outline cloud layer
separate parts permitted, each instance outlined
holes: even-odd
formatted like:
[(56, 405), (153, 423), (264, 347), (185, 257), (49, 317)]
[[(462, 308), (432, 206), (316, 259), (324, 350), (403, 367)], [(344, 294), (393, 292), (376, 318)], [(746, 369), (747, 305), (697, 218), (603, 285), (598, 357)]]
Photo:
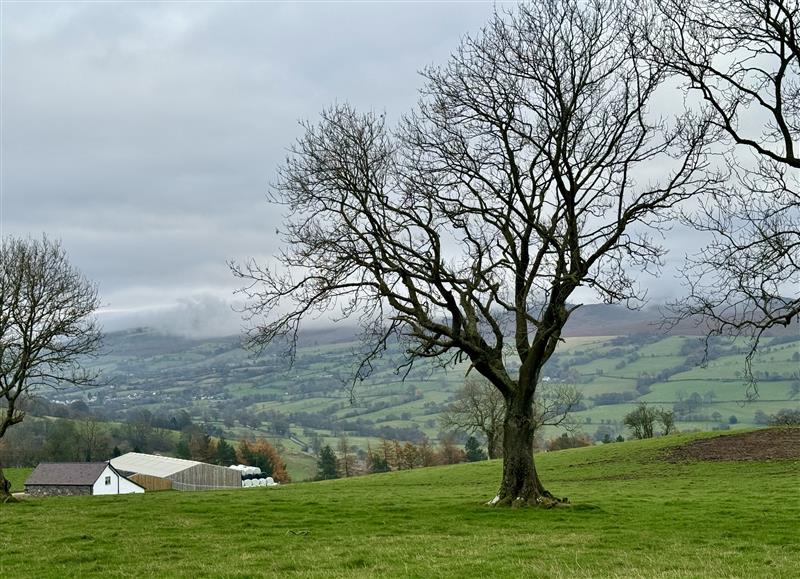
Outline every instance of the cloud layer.
[[(413, 106), (421, 81), (416, 71), (430, 63), (443, 63), (465, 33), (476, 33), (494, 10), (491, 3), (13, 3), (2, 7), (2, 197), (0, 225), (4, 234), (39, 236), (42, 232), (61, 239), (73, 262), (99, 284), (105, 307), (101, 317), (109, 328), (146, 324), (196, 335), (237, 332), (241, 324), (228, 305), (236, 285), (225, 261), (272, 255), (276, 251), (280, 209), (268, 205), (264, 197), (287, 148), (299, 134), (298, 119), (313, 119), (322, 108), (334, 102), (351, 101), (357, 108), (385, 112), (392, 121)], [(680, 249), (680, 239), (669, 244)]]
[(185, 305), (229, 298), (236, 285), (225, 264), (226, 260), (273, 254), (280, 211), (265, 202), (265, 194), (286, 149), (299, 134), (298, 119), (314, 118), (323, 107), (338, 100), (397, 116), (413, 105), (420, 82), (416, 71), (426, 64), (443, 61), (463, 33), (476, 31), (492, 11), (491, 4), (454, 4), (134, 3), (16, 4), (4, 4), (2, 23), (2, 229), (5, 234), (38, 236), (42, 232), (61, 238), (74, 263), (99, 284), (107, 308), (103, 317), (114, 328), (136, 312), (187, 314), (182, 322), (169, 315), (176, 327), (196, 323), (196, 308)]

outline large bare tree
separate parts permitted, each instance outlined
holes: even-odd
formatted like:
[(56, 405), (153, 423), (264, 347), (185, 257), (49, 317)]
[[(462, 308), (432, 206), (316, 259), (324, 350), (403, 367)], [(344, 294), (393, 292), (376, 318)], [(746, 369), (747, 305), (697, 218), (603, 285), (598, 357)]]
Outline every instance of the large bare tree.
[(728, 146), (720, 149), (732, 176), (727, 188), (708, 198), (688, 219), (692, 225), (710, 235), (712, 241), (691, 259), (685, 278), (690, 296), (678, 309), (681, 316), (702, 315), (712, 335), (743, 335), (753, 338), (752, 356), (764, 331), (777, 326), (787, 326), (800, 315), (800, 117), (800, 4), (795, 0), (656, 0), (659, 35), (650, 38), (656, 50), (652, 53), (667, 70), (683, 78), (688, 92), (697, 96), (713, 112), (712, 119)]
[[(360, 319), (372, 344), (356, 374), (363, 378), (375, 357), (398, 335), (410, 360), (433, 357), (446, 362), (466, 361), (496, 388), (504, 399), (503, 478), (492, 504), (551, 505), (558, 501), (542, 486), (533, 460), (533, 402), (542, 367), (555, 350), (566, 322), (579, 303), (578, 288), (588, 288), (610, 303), (641, 298), (628, 267), (656, 266), (663, 252), (652, 237), (680, 202), (710, 186), (703, 149), (707, 137), (704, 119), (683, 119), (671, 127), (649, 113), (648, 104), (663, 80), (663, 70), (644, 57), (627, 12), (614, 1), (543, 0), (494, 17), (478, 37), (466, 39), (444, 67), (427, 69), (419, 106), (391, 131), (383, 115), (358, 113), (345, 104), (325, 110), (318, 124), (308, 123), (281, 171), (273, 198), (289, 210), (283, 234), (286, 248), (273, 266), (250, 262), (232, 267), (244, 281), (252, 323), (251, 342), (256, 347), (285, 338), (293, 345), (302, 320), (336, 309)], [(505, 355), (507, 340), (513, 352), (513, 372)]]
[[(80, 366), (81, 358), (96, 351), (100, 342), (100, 334), (93, 313), (99, 305), (96, 287), (71, 265), (60, 243), (46, 239), (20, 239), (8, 237), (0, 240), (0, 441), (11, 426), (21, 422), (25, 415), (21, 405), (29, 393), (44, 387), (59, 387), (67, 384), (86, 385), (94, 376)], [(9, 499), (9, 485), (0, 468), (0, 501)]]

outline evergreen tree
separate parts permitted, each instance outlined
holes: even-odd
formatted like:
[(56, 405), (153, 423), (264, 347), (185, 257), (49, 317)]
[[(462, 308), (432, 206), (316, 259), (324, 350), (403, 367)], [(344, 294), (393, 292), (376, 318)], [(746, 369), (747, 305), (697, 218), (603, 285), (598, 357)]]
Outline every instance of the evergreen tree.
[(329, 445), (325, 445), (320, 451), (319, 458), (317, 462), (317, 480), (326, 480), (339, 478), (339, 474), (337, 468), (337, 458), (333, 450)]
[(176, 447), (176, 457), (184, 459), (191, 459), (191, 454), (186, 438), (181, 437)]
[(377, 454), (373, 454), (370, 458), (370, 467), (369, 469), (371, 473), (377, 473), (388, 472), (391, 470), (389, 465), (385, 458)]
[(192, 434), (188, 442), (188, 446), (190, 451), (191, 459), (203, 462), (212, 462), (215, 453), (212, 445), (211, 438), (204, 432), (198, 430)]
[(486, 460), (487, 456), (481, 447), (479, 442), (474, 436), (470, 436), (465, 443), (465, 453), (467, 462), (473, 462)]
[(236, 463), (237, 459), (235, 450), (222, 436), (216, 444), (216, 455), (215, 457), (217, 464), (224, 465), (231, 465)]

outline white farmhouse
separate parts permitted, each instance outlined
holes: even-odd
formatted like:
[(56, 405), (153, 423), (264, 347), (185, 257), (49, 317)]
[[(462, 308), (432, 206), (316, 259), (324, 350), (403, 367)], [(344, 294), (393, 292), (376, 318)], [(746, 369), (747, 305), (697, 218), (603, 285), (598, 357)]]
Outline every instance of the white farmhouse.
[(25, 482), (26, 493), (33, 496), (97, 495), (110, 495), (140, 493), (144, 493), (145, 489), (140, 485), (130, 480), (124, 476), (108, 462), (98, 462), (94, 463), (40, 463)]

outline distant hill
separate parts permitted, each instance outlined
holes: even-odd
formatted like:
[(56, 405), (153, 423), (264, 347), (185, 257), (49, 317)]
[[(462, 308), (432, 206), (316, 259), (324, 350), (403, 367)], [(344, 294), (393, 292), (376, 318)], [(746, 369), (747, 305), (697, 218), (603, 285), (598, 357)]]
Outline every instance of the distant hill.
[[(103, 373), (97, 388), (43, 393), (52, 400), (65, 403), (81, 400), (110, 419), (120, 419), (137, 410), (174, 415), (185, 409), (195, 422), (203, 423), (213, 432), (233, 439), (251, 435), (266, 435), (284, 444), (287, 450), (299, 453), (315, 439), (335, 444), (340, 433), (347, 433), (351, 444), (363, 448), (382, 437), (402, 440), (437, 439), (440, 431), (438, 416), (464, 381), (467, 365), (445, 370), (428, 360), (416, 364), (405, 377), (396, 371), (402, 360), (398, 346), (394, 346), (375, 364), (371, 375), (351, 390), (354, 366), (360, 346), (353, 327), (339, 326), (307, 330), (302, 336), (293, 366), (280, 349), (268, 349), (258, 357), (242, 348), (240, 336), (206, 339), (192, 339), (167, 335), (143, 327), (107, 335), (103, 354), (88, 362)], [(765, 339), (754, 365), (761, 395), (757, 402), (744, 403), (746, 386), (743, 374), (747, 344), (732, 344), (724, 340), (714, 342), (703, 367), (703, 347), (698, 336), (667, 335), (656, 329), (657, 311), (634, 312), (615, 306), (587, 305), (574, 313), (562, 344), (544, 370), (544, 380), (573, 383), (584, 392), (584, 407), (576, 415), (583, 431), (591, 436), (626, 434), (621, 420), (638, 400), (681, 412), (678, 429), (736, 428), (757, 425), (782, 408), (796, 408), (800, 403), (800, 337), (787, 334)]]
[[(610, 304), (584, 304), (574, 311), (567, 323), (562, 335), (566, 337), (586, 337), (646, 334), (697, 336), (705, 335), (705, 327), (697, 320), (685, 320), (671, 328), (665, 322), (664, 306), (651, 306), (638, 310), (632, 310), (620, 305)], [(303, 329), (299, 337), (299, 344), (304, 345), (318, 345), (351, 342), (359, 336), (359, 328), (353, 324), (343, 323), (321, 325)], [(792, 335), (800, 337), (800, 327), (787, 328), (779, 327), (766, 332), (765, 336), (779, 336)]]
[[(585, 304), (573, 312), (564, 329), (563, 335), (569, 337), (610, 336), (640, 334), (663, 333), (667, 335), (673, 333), (662, 327), (663, 318), (657, 307), (640, 310), (633, 310), (617, 305), (595, 304)], [(683, 328), (681, 333), (685, 335), (693, 335), (695, 331), (693, 327), (690, 332)]]

